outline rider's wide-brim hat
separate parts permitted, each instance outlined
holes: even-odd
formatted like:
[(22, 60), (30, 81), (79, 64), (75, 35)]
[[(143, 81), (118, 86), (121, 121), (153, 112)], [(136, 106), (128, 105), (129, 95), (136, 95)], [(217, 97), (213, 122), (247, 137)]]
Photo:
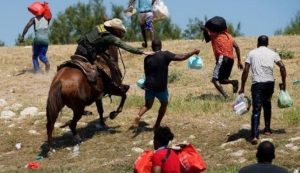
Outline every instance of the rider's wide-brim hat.
[(114, 18), (110, 20), (104, 22), (104, 26), (109, 27), (116, 29), (119, 29), (124, 31), (125, 32), (126, 32), (126, 28), (123, 24), (122, 20), (121, 20), (117, 18)]

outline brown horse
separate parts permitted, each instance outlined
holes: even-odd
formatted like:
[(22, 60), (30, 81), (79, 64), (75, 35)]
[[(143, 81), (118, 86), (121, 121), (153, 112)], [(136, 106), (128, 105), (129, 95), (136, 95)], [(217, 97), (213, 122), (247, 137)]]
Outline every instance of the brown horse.
[[(100, 125), (106, 127), (103, 116), (103, 112), (102, 97), (107, 91), (105, 86), (111, 87), (107, 84), (105, 76), (103, 72), (98, 75), (96, 82), (92, 83), (88, 81), (87, 77), (83, 73), (82, 71), (76, 68), (68, 67), (62, 67), (57, 73), (53, 79), (49, 92), (48, 97), (46, 110), (47, 122), (46, 128), (47, 126), (48, 143), (49, 147), (52, 147), (53, 140), (52, 138), (52, 134), (54, 127), (55, 122), (61, 109), (65, 106), (69, 107), (73, 112), (73, 118), (68, 124), (74, 137), (77, 142), (82, 141), (76, 131), (76, 127), (77, 123), (81, 118), (84, 112), (84, 108), (94, 102), (96, 102), (97, 109), (100, 117)], [(119, 96), (121, 96), (121, 101), (116, 111), (110, 112), (110, 118), (112, 119), (116, 117), (122, 110), (124, 103), (126, 99), (126, 92), (121, 93), (110, 89), (109, 94)]]

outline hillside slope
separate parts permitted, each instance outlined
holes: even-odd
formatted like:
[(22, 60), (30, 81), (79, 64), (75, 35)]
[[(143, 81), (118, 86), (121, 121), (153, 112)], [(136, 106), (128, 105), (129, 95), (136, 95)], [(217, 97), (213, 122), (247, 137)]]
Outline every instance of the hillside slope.
[[(200, 48), (200, 55), (203, 59), (205, 67), (201, 70), (188, 70), (186, 62), (171, 62), (169, 74), (173, 81), (169, 84), (170, 102), (167, 113), (161, 124), (170, 126), (175, 134), (173, 144), (185, 142), (193, 143), (197, 147), (207, 163), (209, 168), (207, 172), (234, 172), (242, 166), (255, 162), (255, 155), (256, 147), (247, 142), (249, 135), (250, 112), (242, 116), (235, 115), (231, 109), (231, 105), (236, 95), (231, 94), (232, 88), (225, 85), (225, 90), (232, 95), (231, 99), (226, 101), (222, 99), (210, 81), (212, 70), (214, 66), (214, 59), (210, 44), (206, 44), (199, 40), (174, 40), (163, 42), (163, 49), (172, 51), (176, 53), (184, 53), (195, 48)], [(136, 149), (152, 148), (151, 141), (153, 137), (153, 132), (148, 130), (155, 123), (158, 107), (157, 102), (151, 110), (141, 119), (146, 126), (141, 133), (134, 133), (128, 129), (143, 102), (144, 91), (136, 87), (135, 83), (143, 74), (143, 56), (130, 54), (121, 50), (126, 67), (126, 75), (123, 83), (131, 85), (123, 112), (114, 120), (107, 120), (107, 124), (115, 128), (105, 132), (97, 130), (96, 125), (98, 117), (95, 104), (86, 108), (92, 111), (94, 115), (82, 117), (78, 125), (79, 132), (84, 139), (78, 152), (72, 140), (68, 128), (61, 129), (57, 127), (72, 118), (72, 113), (69, 108), (64, 108), (57, 121), (54, 135), (57, 145), (56, 152), (41, 160), (40, 172), (85, 172), (126, 173), (132, 172), (132, 164), (139, 154)], [(50, 73), (32, 74), (31, 69), (31, 47), (0, 47), (0, 99), (5, 99), (7, 104), (0, 107), (0, 111), (6, 110), (13, 105), (17, 103), (22, 105), (15, 111), (16, 116), (6, 119), (0, 118), (0, 172), (27, 172), (24, 166), (39, 154), (46, 139), (46, 122), (45, 109), (48, 92), (51, 81), (56, 71), (56, 66), (69, 59), (75, 50), (76, 45), (50, 45), (48, 55), (51, 65)], [(294, 52), (294, 59), (283, 60), (287, 69), (287, 88), (294, 101), (294, 107), (280, 110), (277, 106), (277, 99), (279, 91), (278, 85), (280, 81), (279, 68), (275, 67), (276, 85), (272, 101), (273, 107), (272, 127), (274, 131), (273, 136), (260, 136), (264, 138), (271, 138), (277, 147), (275, 163), (290, 169), (300, 169), (300, 93), (300, 85), (293, 85), (293, 81), (300, 80), (300, 36), (280, 36), (270, 38), (270, 48), (274, 49)], [(256, 38), (252, 37), (235, 38), (240, 47), (243, 62), (250, 49), (256, 48)], [(116, 107), (119, 101), (118, 97), (112, 97), (112, 105), (109, 98), (104, 99), (105, 116)], [(38, 107), (39, 116), (20, 117), (20, 113), (25, 107)], [(241, 73), (234, 64), (231, 78), (240, 79)], [(250, 95), (250, 86), (251, 76), (249, 76), (245, 94)], [(22, 148), (18, 151), (14, 146), (18, 143), (22, 143)], [(135, 47), (141, 43), (129, 43)], [(263, 118), (261, 118), (261, 128), (263, 128)], [(41, 64), (43, 70), (45, 65)]]

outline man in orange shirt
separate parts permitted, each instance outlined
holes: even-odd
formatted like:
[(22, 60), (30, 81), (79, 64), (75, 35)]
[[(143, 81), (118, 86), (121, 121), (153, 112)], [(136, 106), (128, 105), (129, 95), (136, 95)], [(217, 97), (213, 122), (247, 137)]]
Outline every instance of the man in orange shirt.
[[(201, 27), (201, 28), (208, 40), (205, 41), (211, 41), (212, 46), (215, 57), (216, 63), (213, 73), (212, 80), (212, 82), (219, 92), (226, 98), (228, 98), (228, 96), (221, 85), (222, 84), (232, 84), (233, 88), (233, 93), (236, 93), (238, 90), (238, 80), (229, 80), (229, 79), (234, 62), (234, 58), (233, 49), (234, 47), (237, 57), (238, 61), (238, 65), (237, 63), (239, 69), (243, 69), (243, 64), (242, 66), (240, 55), (240, 51), (239, 47), (230, 34), (228, 33), (226, 28), (225, 27), (223, 31), (215, 30), (208, 25), (206, 23), (205, 27)], [(226, 22), (225, 25), (226, 27)]]

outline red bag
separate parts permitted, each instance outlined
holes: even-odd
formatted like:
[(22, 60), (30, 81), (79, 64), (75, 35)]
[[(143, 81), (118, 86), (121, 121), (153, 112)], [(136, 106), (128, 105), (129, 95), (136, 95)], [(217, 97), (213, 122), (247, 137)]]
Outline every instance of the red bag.
[(207, 166), (202, 157), (198, 152), (195, 147), (191, 144), (186, 145), (182, 146), (181, 145), (181, 149), (177, 151), (176, 149), (175, 151), (179, 158), (181, 165), (181, 172), (184, 173), (198, 173), (203, 171), (207, 169)]
[(149, 150), (145, 150), (138, 158), (135, 162), (134, 165), (134, 173), (151, 173), (152, 171), (152, 162), (151, 160), (154, 154), (154, 151)]
[(47, 3), (49, 2), (40, 3), (42, 2), (35, 2), (33, 3), (28, 6), (28, 10), (34, 15), (36, 16), (40, 16), (42, 15), (44, 16), (46, 20), (50, 21), (52, 17), (52, 15), (49, 4)]
[(39, 2), (35, 2), (33, 3), (28, 6), (28, 10), (34, 15), (38, 16), (43, 15), (43, 14), (45, 10), (43, 3)]
[(44, 4), (44, 14), (43, 12), (45, 19), (47, 19), (49, 22), (51, 20), (52, 16), (52, 15), (49, 4), (47, 3), (49, 2), (44, 2), (43, 6)]

